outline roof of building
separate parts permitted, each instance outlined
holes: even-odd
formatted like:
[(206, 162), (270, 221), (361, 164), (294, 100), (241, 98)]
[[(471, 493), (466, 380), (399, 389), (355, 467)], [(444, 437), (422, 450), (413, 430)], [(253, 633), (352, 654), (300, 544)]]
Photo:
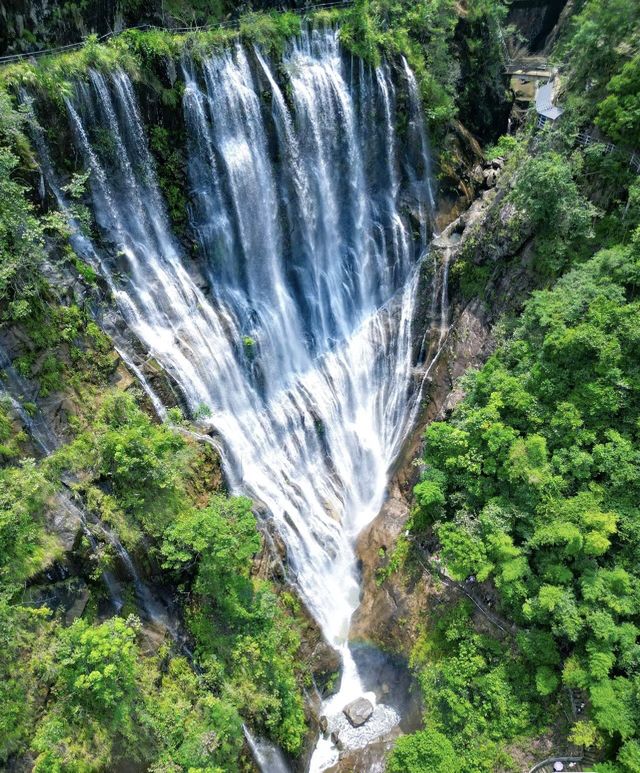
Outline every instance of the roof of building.
[(538, 87), (536, 93), (536, 109), (539, 114), (551, 120), (555, 120), (563, 114), (563, 109), (553, 105), (553, 83), (549, 82)]
[(549, 110), (538, 111), (540, 115), (552, 120), (556, 120), (558, 118), (563, 114), (564, 110), (561, 108), (555, 106), (548, 109)]

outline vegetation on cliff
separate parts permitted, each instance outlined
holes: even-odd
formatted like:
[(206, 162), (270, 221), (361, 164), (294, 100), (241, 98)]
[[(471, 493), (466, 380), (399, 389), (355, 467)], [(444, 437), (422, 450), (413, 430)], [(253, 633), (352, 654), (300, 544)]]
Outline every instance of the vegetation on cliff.
[[(295, 615), (274, 593), (269, 583), (251, 577), (252, 559), (262, 545), (249, 500), (211, 493), (209, 446), (199, 446), (167, 426), (153, 423), (128, 393), (107, 391), (94, 418), (86, 421), (72, 442), (38, 464), (31, 460), (15, 460), (1, 469), (0, 528), (1, 561), (0, 616), (3, 639), (0, 723), (0, 760), (32, 753), (37, 771), (112, 769), (119, 759), (138, 760), (154, 770), (237, 770), (243, 741), (241, 716), (292, 753), (298, 752), (306, 728), (299, 686), (308, 678), (295, 659), (300, 642)], [(144, 541), (145, 563), (162, 567), (162, 582), (181, 589), (187, 629), (196, 645), (192, 664), (170, 639), (152, 647), (129, 599), (117, 617), (104, 619), (103, 604), (94, 603), (68, 628), (64, 617), (30, 601), (24, 585), (64, 553), (54, 534), (49, 533), (47, 517), (62, 479), (78, 481), (69, 488), (98, 537), (105, 528), (117, 533), (134, 556)], [(73, 547), (77, 561), (99, 562), (85, 575), (97, 599), (103, 595), (101, 575), (112, 568), (111, 546), (92, 556), (90, 545), (82, 541)]]
[[(546, 286), (531, 295), (520, 318), (503, 322), (502, 343), (484, 367), (463, 379), (464, 398), (447, 421), (433, 423), (426, 431), (422, 479), (416, 486), (410, 540), (403, 546), (407, 571), (427, 566), (482, 597), (496, 599), (495, 624), (479, 630), (469, 614), (474, 607), (465, 600), (435, 625), (428, 624), (412, 655), (425, 699), (425, 732), (404, 740), (393, 755), (392, 767), (411, 752), (419, 761), (422, 748), (445, 735), (459, 757), (457, 771), (487, 771), (511, 765), (509, 751), (566, 715), (572, 717), (567, 739), (602, 759), (595, 770), (626, 773), (640, 770), (638, 643), (639, 630), (638, 577), (640, 448), (640, 375), (639, 342), (640, 221), (638, 177), (624, 152), (608, 154), (603, 144), (575, 146), (576, 132), (595, 123), (624, 147), (637, 148), (635, 59), (631, 47), (640, 32), (638, 5), (623, 0), (609, 4), (589, 0), (575, 19), (562, 49), (567, 62), (567, 118), (517, 145), (503, 200), (516, 207), (515, 226), (524, 220), (533, 236), (530, 248), (537, 282)], [(403, 769), (423, 770), (420, 761)]]
[[(37, 771), (107, 770), (131, 759), (155, 772), (240, 769), (244, 719), (293, 755), (300, 753), (306, 728), (301, 692), (312, 679), (299, 659), (301, 626), (294, 601), (251, 573), (261, 542), (249, 500), (228, 497), (210, 480), (216, 477), (211, 452), (188, 437), (178, 411), (171, 414), (172, 426), (151, 419), (134, 395), (110, 389), (119, 363), (111, 343), (92, 318), (100, 279), (71, 249), (67, 220), (50, 204), (36, 203), (37, 164), (25, 130), (26, 113), (14, 99), (21, 87), (46, 99), (61, 116), (65, 99), (90, 69), (124, 68), (136, 76), (160, 117), (149, 137), (173, 223), (182, 237), (188, 230), (180, 111), (181, 80), (167, 77), (167, 65), (186, 53), (198, 57), (242, 39), (277, 57), (302, 23), (294, 13), (251, 13), (240, 18), (238, 28), (185, 33), (129, 30), (103, 45), (92, 37), (80, 51), (4, 68), (0, 74), (0, 327), (25, 342), (13, 364), (18, 374), (39, 384), (39, 398), (62, 391), (84, 405), (64, 428), (69, 442), (40, 462), (7, 401), (0, 407), (0, 761), (31, 758)], [(388, 771), (480, 772), (515, 765), (509, 749), (545, 731), (569, 699), (586, 706), (569, 730), (572, 741), (601, 751), (603, 773), (640, 772), (638, 644), (638, 507), (640, 471), (639, 290), (640, 276), (640, 186), (624, 154), (607, 154), (604, 142), (578, 148), (576, 131), (594, 125), (626, 149), (639, 148), (639, 10), (632, 0), (586, 1), (559, 50), (567, 68), (566, 113), (561, 126), (499, 142), (498, 150), (510, 156), (504, 199), (515, 211), (511, 226), (529, 228), (532, 276), (538, 285), (520, 320), (504, 320), (502, 343), (483, 369), (465, 378), (466, 397), (450, 420), (429, 427), (406, 552), (406, 571), (430, 570), (495, 591), (505, 629), (500, 636), (476, 628), (469, 603), (454, 604), (435, 623), (428, 620), (411, 656), (426, 705), (424, 730), (398, 741)], [(488, 104), (505, 101), (498, 26), (506, 10), (499, 0), (459, 4), (449, 0), (358, 0), (351, 7), (314, 13), (311, 24), (338, 24), (343, 45), (370, 64), (406, 58), (415, 72), (433, 132), (440, 138), (456, 116), (485, 141), (499, 133)], [(134, 588), (128, 584), (119, 614), (110, 614), (101, 579), (118, 566), (109, 532), (161, 583), (178, 589), (181, 623), (194, 649), (193, 656), (168, 639), (160, 644), (138, 618)], [(93, 595), (81, 618), (73, 621), (33, 592), (44, 583), (41, 573), (68, 554)], [(61, 491), (88, 514), (88, 534), (65, 548), (49, 527), (48, 518)], [(473, 248), (452, 270), (452, 279), (465, 296), (480, 295), (494, 267), (474, 260)], [(94, 226), (82, 205), (84, 178), (69, 160), (67, 187), (78, 219), (88, 230)], [(91, 547), (92, 529), (102, 537), (96, 553)], [(178, 1), (166, 4), (179, 17)]]
[[(40, 169), (29, 136), (29, 109), (20, 103), (25, 93), (35, 98), (47, 144), (68, 176), (62, 182), (73, 217), (84, 232), (100, 238), (84, 200), (88, 174), (68, 153), (65, 102), (91, 70), (127, 69), (154, 108), (154, 125), (149, 137), (172, 220), (181, 237), (188, 231), (184, 138), (181, 126), (182, 78), (167, 75), (185, 53), (197, 58), (241, 40), (277, 57), (300, 28), (301, 16), (291, 13), (253, 13), (242, 16), (237, 27), (177, 34), (160, 30), (129, 30), (104, 43), (91, 36), (80, 50), (4, 66), (0, 74), (0, 331), (10, 342), (16, 374), (38, 387), (38, 402), (50, 396), (65, 406), (56, 419), (66, 443), (42, 460), (8, 400), (0, 403), (0, 617), (3, 650), (0, 659), (0, 765), (31, 759), (36, 771), (111, 770), (125, 759), (153, 771), (229, 771), (242, 768), (243, 720), (292, 755), (299, 754), (307, 728), (301, 693), (313, 680), (299, 653), (304, 623), (296, 600), (253, 576), (253, 558), (262, 548), (250, 501), (228, 497), (217, 488), (218, 470), (209, 446), (196, 443), (179, 430), (151, 419), (139, 394), (112, 390), (123, 369), (110, 340), (93, 319), (106, 291), (99, 276), (73, 251), (69, 221), (50, 198), (38, 194)], [(416, 70), (433, 125), (441, 130), (458, 110), (472, 110), (470, 93), (456, 106), (457, 8), (448, 0), (419, 3), (360, 2), (339, 11), (317, 14), (311, 24), (339, 23), (343, 44), (372, 63), (405, 55)], [(177, 590), (176, 618), (183, 627), (176, 642), (140, 607), (146, 579)], [(64, 501), (81, 509), (86, 523), (71, 522), (72, 536), (64, 544), (52, 522)], [(468, 18), (488, 35), (502, 3), (491, 2)], [(118, 553), (123, 550), (133, 557), (142, 576), (133, 582)], [(81, 615), (60, 600), (73, 581)], [(39, 415), (39, 405), (24, 402), (25, 422)], [(169, 417), (175, 425), (183, 423), (178, 411)], [(179, 646), (186, 635), (189, 649)]]
[[(426, 112), (433, 132), (441, 137), (449, 121), (458, 116), (482, 137), (496, 137), (495, 110), (504, 108), (509, 102), (501, 69), (502, 56), (499, 25), (505, 18), (506, 6), (503, 0), (487, 0), (471, 3), (464, 10), (452, 0), (357, 0), (348, 6), (308, 12), (305, 23), (338, 26), (341, 43), (355, 55), (372, 64), (379, 64), (384, 56), (393, 60), (406, 57), (419, 82)], [(74, 79), (85, 79), (89, 68), (106, 70), (121, 67), (146, 81), (166, 98), (171, 90), (165, 87), (163, 74), (167, 59), (177, 59), (184, 53), (198, 57), (227, 46), (237, 40), (256, 45), (269, 54), (281, 54), (287, 41), (299, 31), (303, 16), (292, 12), (262, 12), (240, 14), (235, 26), (176, 33), (160, 29), (129, 29), (101, 44), (94, 35), (78, 50), (5, 66), (0, 74), (0, 84), (11, 90), (22, 87), (41, 92), (58, 104), (71, 93)]]

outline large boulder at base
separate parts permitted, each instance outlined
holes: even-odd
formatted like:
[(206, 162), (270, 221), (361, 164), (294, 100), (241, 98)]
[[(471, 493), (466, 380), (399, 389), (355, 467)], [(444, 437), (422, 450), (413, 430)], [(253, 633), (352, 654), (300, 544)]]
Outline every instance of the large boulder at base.
[(343, 712), (353, 727), (358, 727), (364, 724), (371, 716), (374, 710), (372, 703), (368, 699), (361, 697), (344, 706)]

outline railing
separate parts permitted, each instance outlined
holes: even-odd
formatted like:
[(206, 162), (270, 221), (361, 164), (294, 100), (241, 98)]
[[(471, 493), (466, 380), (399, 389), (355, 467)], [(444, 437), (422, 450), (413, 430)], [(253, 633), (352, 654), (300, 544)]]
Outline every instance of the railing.
[[(546, 767), (551, 766), (556, 762), (560, 762), (564, 764), (578, 764), (584, 760), (584, 757), (568, 757), (558, 756), (548, 758), (538, 763), (532, 768), (530, 769), (529, 773), (537, 773)], [(588, 773), (588, 771), (583, 771), (580, 773)]]
[[(184, 27), (172, 27), (149, 24), (142, 24), (124, 28), (118, 31), (111, 31), (97, 38), (97, 42), (104, 42), (129, 30), (147, 30), (156, 29), (178, 34), (182, 33), (210, 31), (216, 29), (239, 29), (241, 24), (241, 17), (205, 25), (195, 25)], [(68, 52), (81, 49), (86, 43), (86, 38), (84, 40), (62, 46), (28, 52), (24, 52), (0, 56), (0, 66), (28, 59)], [(345, 7), (352, 4), (353, 0), (328, 0), (324, 2), (311, 4), (301, 8), (291, 8), (285, 10), (302, 16), (315, 11), (340, 7)]]
[(507, 59), (505, 65), (505, 69), (510, 70), (510, 69), (523, 70), (542, 70), (546, 71), (550, 69), (550, 65), (548, 61), (542, 60), (524, 58), (522, 59)]
[(616, 153), (626, 155), (629, 161), (629, 165), (636, 173), (640, 174), (640, 154), (636, 151), (628, 151), (618, 148), (615, 144), (608, 142), (602, 142), (583, 130), (577, 135), (577, 140), (581, 145), (586, 146), (593, 144), (599, 144), (603, 146), (604, 153)]

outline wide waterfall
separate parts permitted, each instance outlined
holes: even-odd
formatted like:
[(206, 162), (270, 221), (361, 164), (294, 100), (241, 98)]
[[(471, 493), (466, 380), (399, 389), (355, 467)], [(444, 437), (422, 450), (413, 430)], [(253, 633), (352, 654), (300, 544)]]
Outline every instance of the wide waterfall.
[[(412, 325), (419, 259), (426, 250), (428, 214), (432, 203), (426, 140), (414, 78), (408, 67), (396, 72), (386, 63), (374, 69), (342, 52), (334, 29), (308, 30), (290, 44), (278, 68), (258, 51), (238, 46), (199, 63), (183, 60), (184, 109), (188, 146), (190, 224), (200, 249), (189, 258), (171, 231), (134, 90), (125, 73), (92, 73), (67, 104), (74, 140), (88, 170), (95, 218), (102, 235), (100, 249), (78, 241), (110, 285), (121, 314), (136, 337), (176, 381), (194, 413), (208, 407), (210, 428), (220, 444), (231, 489), (251, 496), (284, 538), (292, 577), (329, 640), (343, 650), (344, 674), (339, 694), (325, 707), (334, 722), (346, 702), (364, 691), (346, 642), (352, 614), (358, 604), (359, 588), (353, 544), (356, 535), (381, 510), (389, 469), (418, 411), (420, 389), (412, 358)], [(350, 739), (355, 747), (390, 728), (399, 718), (390, 707), (378, 706), (372, 720)], [(320, 741), (311, 769), (324, 770), (338, 754), (329, 741)], [(404, 142), (397, 134), (402, 120)]]

